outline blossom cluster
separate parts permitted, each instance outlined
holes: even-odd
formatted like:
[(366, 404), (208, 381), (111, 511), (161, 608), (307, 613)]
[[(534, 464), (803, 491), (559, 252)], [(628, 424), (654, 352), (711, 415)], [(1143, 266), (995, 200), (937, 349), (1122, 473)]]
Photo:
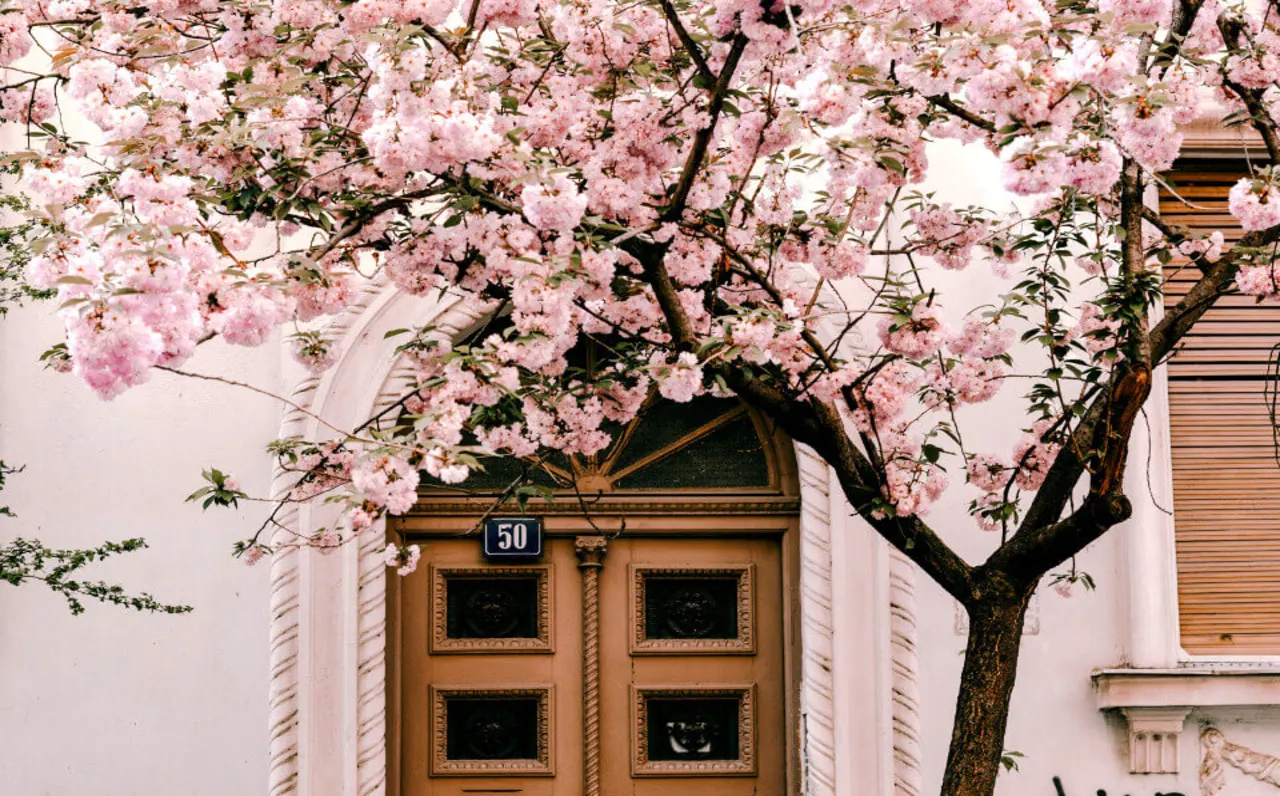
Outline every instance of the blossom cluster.
[[(255, 347), (287, 335), (296, 361), (315, 374), (334, 366), (342, 347), (325, 322), (350, 310), (368, 280), (414, 296), (463, 301), (491, 320), (478, 330), (409, 329), (387, 344), (415, 374), (393, 428), (314, 446), (294, 461), (300, 497), (343, 494), (345, 527), (315, 542), (325, 548), (413, 505), (421, 479), (463, 486), (484, 455), (598, 457), (653, 396), (676, 403), (730, 391), (740, 377), (787, 401), (833, 405), (879, 471), (880, 515), (919, 516), (948, 489), (942, 459), (954, 458), (984, 495), (973, 512), (986, 525), (1015, 492), (1035, 492), (1052, 463), (1070, 412), (1035, 409), (1035, 423), (1007, 457), (966, 453), (955, 427), (968, 406), (993, 400), (1014, 373), (1019, 335), (1086, 375), (1110, 369), (1118, 320), (1100, 294), (1116, 290), (1103, 266), (1120, 258), (1119, 197), (1126, 166), (1148, 176), (1167, 171), (1182, 149), (1180, 128), (1209, 109), (1279, 118), (1280, 39), (1275, 20), (1210, 1), (1176, 24), (1165, 1), (1102, 0), (1096, 8), (1031, 0), (797, 1), (784, 7), (747, 0), (665, 4), (512, 0), (0, 0), (0, 66), (13, 67), (0, 95), (0, 120), (27, 128), (11, 155), (41, 232), (26, 272), (33, 286), (57, 291), (67, 340), (50, 363), (73, 372), (106, 399), (144, 382), (155, 367), (181, 368), (208, 339)], [(1005, 189), (1026, 199), (970, 209), (920, 193), (942, 140), (999, 164)], [(1230, 190), (1229, 210), (1246, 231), (1280, 226), (1280, 187), (1261, 168)], [(970, 273), (979, 260), (1016, 279), (964, 274), (982, 299), (960, 307), (931, 268)], [(1258, 261), (1239, 270), (1240, 289), (1266, 298), (1280, 296), (1272, 266)], [(1212, 264), (1227, 255), (1222, 235), (1178, 241), (1181, 253)], [(63, 127), (63, 107), (94, 132), (86, 137)], [(1141, 37), (1157, 29), (1161, 48)]]

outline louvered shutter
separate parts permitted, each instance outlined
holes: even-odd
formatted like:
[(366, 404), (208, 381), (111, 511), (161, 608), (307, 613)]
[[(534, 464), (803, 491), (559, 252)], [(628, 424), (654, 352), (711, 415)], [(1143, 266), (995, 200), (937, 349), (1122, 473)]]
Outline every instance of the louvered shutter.
[[(1280, 343), (1280, 303), (1257, 303), (1253, 297), (1230, 295), (1220, 299), (1184, 340), (1169, 364), (1170, 403), (1179, 602), (1182, 645), (1189, 653), (1251, 655), (1280, 653), (1280, 473), (1272, 427), (1264, 395), (1272, 347)], [(1240, 237), (1239, 227), (1226, 210), (1228, 189), (1244, 174), (1243, 168), (1212, 167), (1180, 170), (1173, 175), (1179, 195), (1203, 209), (1191, 208), (1163, 190), (1159, 202), (1166, 219), (1202, 231), (1222, 230), (1229, 244)], [(1184, 261), (1175, 261), (1165, 268), (1170, 274), (1165, 302), (1171, 308), (1198, 278), (1198, 270)]]

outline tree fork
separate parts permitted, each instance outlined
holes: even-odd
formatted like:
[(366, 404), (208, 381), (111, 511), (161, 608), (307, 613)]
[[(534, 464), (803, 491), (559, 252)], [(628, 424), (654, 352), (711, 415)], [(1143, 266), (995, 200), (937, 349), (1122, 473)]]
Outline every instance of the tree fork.
[(1035, 583), (1017, 585), (1001, 574), (989, 572), (976, 580), (973, 600), (966, 604), (969, 620), (969, 633), (959, 689), (952, 737), (940, 796), (991, 796), (994, 791), (1003, 753), (1011, 696), (1015, 683), (1025, 615)]

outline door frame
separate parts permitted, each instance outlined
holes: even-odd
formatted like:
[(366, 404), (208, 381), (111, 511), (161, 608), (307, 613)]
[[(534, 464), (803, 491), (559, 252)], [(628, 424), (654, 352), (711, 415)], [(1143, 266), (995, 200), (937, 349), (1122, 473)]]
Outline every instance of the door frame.
[[(800, 621), (804, 655), (799, 665), (800, 776), (805, 796), (918, 793), (921, 778), (919, 700), (916, 688), (914, 568), (905, 558), (889, 551), (851, 513), (825, 463), (808, 448), (794, 446), (799, 482)], [(269, 793), (273, 796), (382, 796), (387, 786), (386, 744), (388, 681), (386, 669), (388, 580), (380, 554), (385, 544), (385, 525), (378, 523), (354, 542), (327, 556), (312, 550), (282, 546), (271, 560), (269, 725)], [(483, 312), (454, 297), (408, 297), (379, 274), (330, 328), (338, 356), (335, 366), (318, 377), (295, 368), (294, 388), (286, 393), (295, 406), (283, 415), (280, 437), (326, 438), (328, 425), (351, 428), (398, 400), (413, 369), (405, 359), (391, 356), (390, 330), (429, 323), (460, 338), (483, 321)], [(335, 523), (332, 507), (285, 503), (278, 516), (281, 543)], [(293, 480), (289, 472), (277, 469), (271, 494), (286, 497)], [(840, 585), (833, 584), (833, 570), (841, 575)]]
[[(638, 505), (625, 497), (594, 503), (587, 518), (574, 500), (532, 501), (524, 514), (543, 518), (547, 540), (611, 534), (625, 517), (625, 530), (619, 538), (668, 539), (719, 539), (764, 537), (780, 539), (783, 609), (783, 634), (786, 641), (783, 658), (787, 796), (801, 795), (801, 726), (800, 703), (801, 663), (804, 659), (800, 603), (801, 588), (799, 498), (780, 495), (769, 499), (750, 497), (735, 502), (722, 499), (700, 506), (693, 495), (669, 502), (647, 501), (642, 504), (645, 514), (631, 514)], [(386, 593), (386, 678), (388, 683), (386, 713), (387, 796), (399, 796), (403, 776), (400, 733), (403, 714), (402, 628), (405, 612), (398, 578), (389, 578)], [(476, 522), (490, 504), (481, 499), (447, 502), (425, 499), (409, 513), (388, 523), (388, 538), (400, 544), (429, 543), (433, 539), (456, 539)], [(787, 481), (794, 484), (794, 461), (787, 455), (778, 457)], [(733, 530), (726, 530), (725, 518), (732, 519)], [(429, 606), (421, 609), (430, 617)]]

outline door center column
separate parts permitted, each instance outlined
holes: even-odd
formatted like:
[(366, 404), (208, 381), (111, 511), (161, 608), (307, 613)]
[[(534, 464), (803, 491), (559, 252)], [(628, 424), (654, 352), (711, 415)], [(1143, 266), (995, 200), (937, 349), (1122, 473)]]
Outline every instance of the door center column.
[(582, 574), (583, 596), (583, 686), (584, 712), (583, 716), (584, 744), (584, 796), (600, 796), (601, 781), (600, 768), (600, 671), (599, 578), (604, 562), (608, 539), (603, 536), (580, 536), (575, 539), (575, 551)]

